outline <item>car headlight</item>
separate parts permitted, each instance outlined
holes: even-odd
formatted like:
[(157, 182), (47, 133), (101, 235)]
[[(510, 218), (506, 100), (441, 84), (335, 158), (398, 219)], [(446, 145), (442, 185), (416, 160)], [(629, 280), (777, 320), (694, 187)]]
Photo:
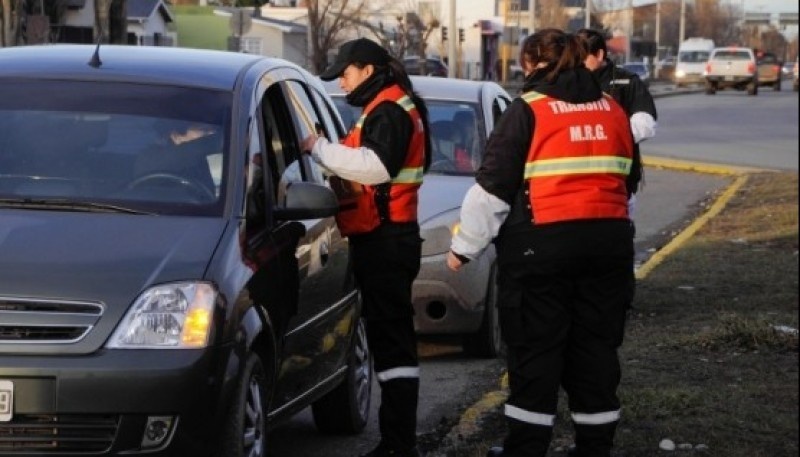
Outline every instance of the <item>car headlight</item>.
[(213, 318), (214, 308), (219, 294), (211, 284), (202, 282), (182, 282), (155, 286), (142, 293), (133, 304), (112, 335), (107, 345), (108, 348), (122, 348), (133, 349), (156, 348), (191, 349), (200, 348), (207, 346)]
[(428, 221), (421, 226), (420, 235), (423, 240), (422, 249), (422, 257), (441, 254), (449, 251), (453, 236), (457, 233), (460, 227), (459, 214), (457, 211), (446, 213)]
[(676, 70), (675, 75), (675, 77), (680, 78), (682, 78), (686, 76), (686, 75), (685, 71), (681, 70)]

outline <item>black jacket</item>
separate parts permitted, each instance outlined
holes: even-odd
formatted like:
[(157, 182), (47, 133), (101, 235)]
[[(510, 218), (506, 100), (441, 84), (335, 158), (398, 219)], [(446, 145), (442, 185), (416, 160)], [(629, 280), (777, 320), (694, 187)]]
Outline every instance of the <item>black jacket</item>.
[[(362, 127), (361, 140), (362, 145), (371, 149), (376, 153), (391, 177), (396, 177), (405, 162), (414, 127), (411, 118), (405, 110), (395, 103), (383, 102), (374, 108), (367, 117)], [(377, 73), (360, 85), (351, 93), (347, 97), (348, 104), (363, 108), (375, 98), (380, 91), (394, 82), (387, 74)]]
[[(635, 112), (642, 112), (649, 113), (657, 121), (657, 113), (654, 101), (647, 87), (638, 75), (617, 66), (607, 58), (603, 67), (592, 72), (600, 84), (603, 91), (610, 94), (622, 107), (630, 119)], [(643, 173), (641, 154), (639, 144), (635, 142), (631, 172), (626, 181), (629, 195), (636, 192), (642, 179)]]
[[(516, 97), (498, 121), (489, 139), (484, 160), (476, 176), (476, 181), (482, 188), (510, 205), (510, 212), (495, 242), (500, 263), (550, 261), (554, 259), (601, 255), (633, 257), (632, 233), (630, 221), (605, 219), (566, 222), (536, 226), (532, 225), (523, 186), (523, 171), (535, 128), (535, 119), (532, 109), (522, 98)], [(602, 97), (602, 91), (598, 82), (586, 68), (581, 67), (571, 71), (563, 72), (552, 82), (545, 81), (543, 71), (532, 74), (524, 83), (523, 92), (534, 91), (571, 103), (581, 103), (598, 100)], [(525, 255), (532, 248), (537, 254), (533, 256)]]

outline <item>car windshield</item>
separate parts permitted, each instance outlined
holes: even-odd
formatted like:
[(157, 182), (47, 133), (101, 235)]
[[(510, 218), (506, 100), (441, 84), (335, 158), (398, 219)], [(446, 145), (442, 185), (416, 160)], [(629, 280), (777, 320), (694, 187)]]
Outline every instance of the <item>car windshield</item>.
[(225, 187), (226, 128), (231, 104), (230, 93), (192, 88), (123, 83), (67, 81), (20, 81), (4, 81), (0, 86), (0, 199), (6, 202), (33, 202), (93, 205), (124, 208), (132, 211), (169, 215), (219, 216), (223, 211)]
[(678, 61), (688, 63), (702, 63), (707, 61), (710, 53), (707, 51), (681, 51), (678, 56)]
[[(429, 115), (429, 126), (431, 131), (432, 155), (429, 173), (456, 175), (474, 175), (482, 160), (485, 141), (482, 125), (483, 121), (479, 114), (479, 108), (477, 104), (456, 101), (427, 99), (426, 104)], [(348, 104), (343, 95), (333, 95), (333, 100), (345, 124), (349, 130), (354, 125), (361, 113), (360, 109)]]

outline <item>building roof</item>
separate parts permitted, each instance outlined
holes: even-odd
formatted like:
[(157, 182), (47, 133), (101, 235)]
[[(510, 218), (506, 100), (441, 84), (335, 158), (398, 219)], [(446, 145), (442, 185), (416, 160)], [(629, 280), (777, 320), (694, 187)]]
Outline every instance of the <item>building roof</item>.
[(174, 16), (163, 0), (127, 0), (127, 19), (130, 21), (144, 21), (150, 18), (155, 11), (162, 15), (166, 23), (167, 22), (174, 22)]
[[(268, 17), (261, 15), (263, 16), (252, 16), (253, 23), (278, 29), (285, 33), (306, 33), (307, 29), (305, 24)], [(223, 16), (230, 16), (239, 8), (225, 7), (215, 8), (215, 14)], [(253, 13), (253, 8), (245, 7), (243, 10)], [(269, 13), (268, 9), (262, 9), (261, 12)]]

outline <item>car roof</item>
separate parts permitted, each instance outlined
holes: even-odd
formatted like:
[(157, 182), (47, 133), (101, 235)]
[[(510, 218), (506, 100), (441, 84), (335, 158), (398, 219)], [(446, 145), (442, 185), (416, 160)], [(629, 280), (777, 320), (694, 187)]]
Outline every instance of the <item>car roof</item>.
[(242, 71), (259, 61), (271, 62), (276, 66), (292, 65), (285, 61), (241, 53), (183, 48), (140, 46), (100, 45), (99, 50), (100, 66), (96, 68), (88, 64), (97, 47), (93, 45), (37, 45), (31, 46), (0, 48), (0, 77), (18, 77), (48, 79), (107, 80), (158, 83), (226, 90), (232, 89)]
[[(496, 86), (499, 90), (503, 89), (493, 81), (479, 81), (459, 79), (422, 76), (409, 76), (416, 92), (420, 94), (423, 98), (430, 99), (446, 100), (450, 99), (455, 100), (463, 100), (476, 101), (481, 99), (481, 94), (484, 89), (490, 86)], [(343, 95), (344, 93), (338, 85), (338, 80), (325, 82), (325, 88), (330, 94), (337, 95)]]

